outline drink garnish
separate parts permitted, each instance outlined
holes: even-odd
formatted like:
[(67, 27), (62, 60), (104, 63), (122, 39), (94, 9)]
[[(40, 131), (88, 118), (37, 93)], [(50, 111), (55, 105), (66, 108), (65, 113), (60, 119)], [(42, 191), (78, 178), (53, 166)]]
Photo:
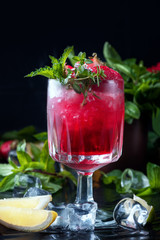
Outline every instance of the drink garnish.
[[(55, 79), (59, 81), (62, 85), (64, 85), (69, 88), (73, 88), (73, 89), (76, 93), (81, 94), (81, 92), (84, 96), (84, 100), (82, 104), (83, 106), (86, 102), (86, 100), (88, 93), (92, 91), (92, 86), (93, 84), (97, 84), (99, 86), (102, 79), (106, 77), (104, 73), (104, 69), (99, 66), (102, 65), (102, 61), (98, 63), (97, 56), (94, 54), (95, 55), (93, 59), (88, 59), (86, 58), (86, 54), (85, 52), (81, 52), (76, 56), (72, 55), (72, 62), (76, 63), (72, 67), (66, 64), (66, 61), (69, 56), (73, 51), (73, 46), (71, 47), (67, 47), (64, 51), (61, 57), (58, 59), (52, 56), (48, 56), (50, 57), (52, 66), (46, 66), (42, 68), (37, 69), (26, 76), (27, 77), (33, 77), (39, 75), (44, 76), (50, 79)], [(96, 96), (95, 93), (94, 96)]]

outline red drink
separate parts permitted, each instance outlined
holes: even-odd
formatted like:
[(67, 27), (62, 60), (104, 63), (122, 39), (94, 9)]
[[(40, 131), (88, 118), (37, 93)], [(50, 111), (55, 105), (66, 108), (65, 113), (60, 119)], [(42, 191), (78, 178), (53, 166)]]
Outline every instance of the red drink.
[(48, 123), (48, 137), (50, 154), (52, 158), (76, 170), (84, 172), (92, 172), (99, 168), (112, 162), (118, 160), (121, 154), (123, 138), (124, 107), (123, 79), (121, 79), (111, 80), (102, 80), (100, 86), (94, 85), (93, 84), (92, 91), (88, 93), (85, 106), (82, 103), (84, 98), (83, 94), (78, 94), (72, 89), (66, 89), (66, 87), (61, 85), (57, 80), (49, 80), (48, 89), (48, 101), (47, 105)]

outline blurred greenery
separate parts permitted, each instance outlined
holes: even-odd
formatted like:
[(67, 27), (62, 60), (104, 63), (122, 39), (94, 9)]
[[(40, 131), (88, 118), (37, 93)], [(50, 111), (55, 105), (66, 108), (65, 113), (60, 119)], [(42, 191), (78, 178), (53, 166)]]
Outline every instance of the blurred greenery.
[(121, 74), (124, 80), (125, 104), (125, 119), (127, 123), (132, 123), (134, 119), (139, 119), (142, 114), (144, 114), (151, 118), (153, 113), (156, 109), (160, 107), (160, 103), (159, 99), (160, 95), (160, 72), (154, 73), (156, 72), (151, 72), (147, 71), (147, 69), (144, 65), (143, 61), (137, 62), (136, 58), (132, 58), (123, 60), (116, 50), (106, 41), (103, 48), (103, 54), (105, 58), (107, 65), (117, 71)]

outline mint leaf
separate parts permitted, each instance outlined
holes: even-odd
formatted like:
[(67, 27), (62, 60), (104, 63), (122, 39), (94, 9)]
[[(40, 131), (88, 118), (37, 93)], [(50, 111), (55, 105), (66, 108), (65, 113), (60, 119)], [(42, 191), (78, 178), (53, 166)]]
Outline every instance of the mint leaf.
[(39, 163), (40, 159), (41, 151), (35, 144), (31, 143), (30, 142), (31, 147), (31, 151), (33, 155), (34, 159), (34, 161), (38, 161)]
[(48, 143), (48, 141), (45, 141), (40, 155), (40, 161), (41, 163), (45, 163), (46, 164), (49, 154)]
[(17, 151), (17, 157), (20, 164), (22, 166), (28, 165), (28, 163), (32, 162), (32, 158), (25, 152), (21, 151)]
[(27, 166), (28, 167), (26, 167), (24, 172), (30, 171), (38, 169), (43, 170), (45, 168), (45, 164), (44, 163), (34, 162), (35, 161), (28, 163)]
[(48, 138), (47, 132), (43, 132), (35, 134), (34, 133), (34, 137), (39, 141), (43, 142), (47, 140)]
[(65, 177), (69, 178), (75, 185), (77, 184), (77, 180), (73, 175), (71, 172), (64, 170), (62, 172), (61, 171), (59, 175)]
[(46, 67), (37, 69), (38, 70), (33, 71), (29, 74), (24, 77), (32, 77), (40, 75), (46, 77), (50, 79), (54, 79), (55, 77), (55, 75), (53, 73), (53, 69), (51, 67), (47, 66)]
[(103, 179), (102, 177), (103, 183), (109, 185), (107, 184), (115, 183), (116, 184), (118, 180), (120, 180), (121, 179), (122, 171), (118, 169), (116, 169), (106, 174), (103, 174)]
[(63, 73), (64, 69), (64, 66), (67, 59), (69, 55), (73, 50), (73, 46), (71, 47), (67, 47), (64, 51), (62, 55), (59, 60), (59, 61), (61, 65), (61, 70)]
[(134, 103), (130, 101), (125, 101), (125, 120), (129, 119), (127, 118), (139, 119), (140, 117), (140, 111), (137, 105)]
[(4, 177), (5, 176), (7, 176), (13, 173), (12, 171), (14, 168), (9, 164), (0, 164), (0, 175)]
[(160, 108), (158, 108), (157, 107), (156, 112), (153, 112), (152, 117), (152, 126), (155, 133), (160, 137)]
[(45, 142), (40, 155), (40, 162), (44, 164), (45, 165), (44, 170), (49, 172), (53, 173), (55, 172), (54, 163), (53, 159), (49, 156), (48, 141), (45, 141)]
[(19, 142), (17, 146), (17, 149), (15, 150), (25, 152), (26, 146), (26, 141), (24, 139), (23, 141)]
[(73, 48), (72, 50), (68, 56), (68, 58), (70, 61), (72, 66), (74, 67), (74, 66), (77, 61), (75, 60), (74, 59), (75, 53)]
[(136, 65), (136, 58), (128, 58), (130, 59), (125, 59), (123, 62), (124, 64), (132, 67), (135, 63)]
[(11, 140), (18, 139), (18, 131), (14, 130), (12, 131), (8, 131), (4, 133), (1, 137), (3, 140)]
[(123, 73), (133, 80), (134, 78), (134, 76), (132, 72), (132, 68), (127, 65), (119, 63), (114, 63), (113, 68), (119, 72), (122, 72)]
[(122, 61), (120, 56), (116, 50), (107, 42), (105, 42), (104, 45), (103, 50), (103, 54), (108, 64), (112, 66), (115, 62), (120, 62)]
[(12, 161), (10, 157), (8, 159), (9, 164), (12, 168), (13, 173), (15, 169), (18, 169), (18, 166)]
[(18, 136), (24, 137), (22, 138), (26, 140), (26, 138), (31, 136), (36, 133), (36, 131), (35, 127), (31, 125), (32, 126), (29, 126), (25, 127), (18, 131)]
[(14, 188), (15, 180), (14, 180), (16, 173), (13, 173), (3, 178), (0, 183), (0, 192), (4, 192), (10, 190), (12, 190)]
[(58, 184), (53, 183), (50, 181), (46, 181), (48, 182), (42, 182), (43, 189), (47, 190), (48, 191), (53, 194), (54, 193), (55, 193), (61, 189), (62, 189), (62, 186)]
[(147, 174), (151, 188), (160, 191), (160, 166), (157, 165), (153, 163), (149, 162), (147, 165)]
[(52, 66), (56, 63), (58, 63), (58, 59), (50, 55), (49, 57), (51, 60)]
[(33, 136), (36, 132), (36, 130), (34, 126), (28, 126), (24, 128), (19, 130), (20, 131), (15, 130), (6, 132), (0, 137), (4, 140), (13, 140), (18, 139), (16, 140), (21, 140), (25, 139), (27, 141), (34, 141), (35, 139), (34, 140)]

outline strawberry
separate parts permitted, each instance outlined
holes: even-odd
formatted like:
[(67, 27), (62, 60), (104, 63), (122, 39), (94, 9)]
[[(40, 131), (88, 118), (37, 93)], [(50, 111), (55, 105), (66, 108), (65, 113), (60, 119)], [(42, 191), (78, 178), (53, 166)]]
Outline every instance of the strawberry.
[(14, 140), (10, 140), (5, 142), (0, 146), (0, 156), (5, 159), (7, 159), (9, 153), (11, 149), (11, 145), (13, 141)]
[[(105, 75), (106, 75), (105, 79), (108, 80), (122, 80), (122, 78), (120, 74), (116, 71), (106, 66), (99, 66), (99, 68), (103, 70)], [(95, 66), (91, 68), (93, 72), (97, 73), (97, 66)], [(89, 64), (88, 67), (90, 68)], [(100, 79), (103, 80), (103, 78)]]
[[(98, 59), (96, 55), (95, 55), (93, 59), (90, 59), (94, 62), (90, 64), (87, 64), (87, 68), (93, 71), (93, 72), (97, 73), (97, 67), (98, 67), (103, 70), (105, 75), (106, 75), (106, 78), (104, 79), (109, 80), (123, 80), (120, 74), (116, 71), (111, 68), (110, 69), (107, 65), (106, 67), (103, 62), (99, 59)], [(103, 80), (103, 78), (100, 79)]]

